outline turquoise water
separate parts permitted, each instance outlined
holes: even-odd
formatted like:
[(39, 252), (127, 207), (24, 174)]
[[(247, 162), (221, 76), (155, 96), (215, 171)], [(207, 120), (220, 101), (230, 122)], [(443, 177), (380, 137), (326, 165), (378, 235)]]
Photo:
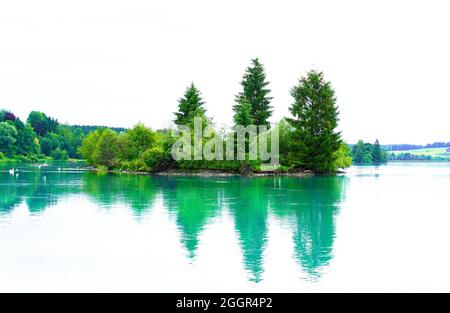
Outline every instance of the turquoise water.
[[(239, 177), (223, 178), (138, 176), (128, 175), (99, 175), (80, 171), (75, 164), (56, 163), (40, 168), (30, 165), (3, 165), (0, 169), (0, 291), (296, 291), (449, 290), (450, 282), (448, 238), (450, 238), (448, 188), (450, 184), (450, 164), (400, 163), (379, 167), (353, 167), (343, 176), (306, 178), (284, 177), (251, 178)], [(20, 170), (12, 176), (8, 171), (13, 166)]]

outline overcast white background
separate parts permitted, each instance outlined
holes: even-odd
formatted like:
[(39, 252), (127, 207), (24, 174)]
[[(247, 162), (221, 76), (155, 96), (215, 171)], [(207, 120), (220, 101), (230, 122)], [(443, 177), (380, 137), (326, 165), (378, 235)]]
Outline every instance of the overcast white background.
[(449, 94), (450, 46), (449, 41), (450, 13), (447, 1), (254, 1), (168, 0), (156, 2), (143, 1), (6, 1), (0, 0), (0, 107), (14, 111), (24, 120), (31, 110), (40, 110), (65, 122), (76, 124), (96, 124), (128, 127), (140, 121), (154, 128), (167, 127), (177, 107), (177, 100), (191, 81), (199, 87), (207, 103), (208, 113), (218, 125), (231, 123), (234, 96), (240, 89), (239, 82), (251, 58), (258, 57), (265, 66), (272, 91), (275, 112), (273, 122), (289, 114), (288, 107), (293, 102), (288, 92), (300, 76), (310, 69), (322, 70), (335, 87), (341, 114), (340, 129), (345, 140), (353, 142), (360, 138), (371, 141), (378, 137), (383, 143), (424, 143), (436, 141), (450, 141), (450, 111)]

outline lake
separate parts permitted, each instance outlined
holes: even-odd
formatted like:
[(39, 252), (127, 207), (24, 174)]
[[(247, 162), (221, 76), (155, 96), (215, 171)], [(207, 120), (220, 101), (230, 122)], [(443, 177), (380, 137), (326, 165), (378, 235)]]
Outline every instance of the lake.
[[(334, 177), (266, 177), (260, 178), (238, 177), (174, 177), (119, 175), (101, 175), (79, 171), (76, 164), (54, 163), (47, 167), (38, 167), (28, 164), (0, 164), (0, 291), (50, 291), (238, 292), (383, 291), (450, 291), (450, 196), (450, 163), (393, 163), (381, 167), (353, 166), (345, 175)], [(18, 175), (8, 173), (11, 166), (19, 169)]]

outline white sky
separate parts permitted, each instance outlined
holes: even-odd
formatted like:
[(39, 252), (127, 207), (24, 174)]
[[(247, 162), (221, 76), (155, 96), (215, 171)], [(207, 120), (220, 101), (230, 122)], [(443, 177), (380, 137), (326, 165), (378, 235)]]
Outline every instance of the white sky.
[(382, 143), (424, 143), (436, 141), (450, 141), (449, 73), (450, 69), (450, 6), (447, 1), (331, 1), (165, 0), (158, 3), (147, 1), (16, 1), (0, 0), (0, 108), (10, 109), (24, 119), (31, 110), (39, 110), (57, 118), (62, 122), (129, 127), (140, 121), (155, 128), (168, 126), (177, 107), (177, 100), (192, 80), (200, 88), (206, 101), (209, 114), (218, 125), (231, 123), (234, 96), (240, 89), (239, 82), (250, 59), (258, 56), (265, 66), (273, 93), (275, 112), (272, 122), (288, 114), (288, 108), (292, 101), (288, 91), (308, 69), (323, 70), (336, 89), (341, 113), (341, 128), (344, 139), (352, 143), (360, 138), (371, 141), (378, 137)]

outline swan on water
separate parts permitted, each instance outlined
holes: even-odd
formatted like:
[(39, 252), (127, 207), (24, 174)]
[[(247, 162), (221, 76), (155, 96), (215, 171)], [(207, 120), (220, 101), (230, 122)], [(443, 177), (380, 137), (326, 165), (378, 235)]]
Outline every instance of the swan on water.
[(9, 172), (10, 175), (14, 175), (15, 171), (14, 167), (13, 169), (10, 169)]

